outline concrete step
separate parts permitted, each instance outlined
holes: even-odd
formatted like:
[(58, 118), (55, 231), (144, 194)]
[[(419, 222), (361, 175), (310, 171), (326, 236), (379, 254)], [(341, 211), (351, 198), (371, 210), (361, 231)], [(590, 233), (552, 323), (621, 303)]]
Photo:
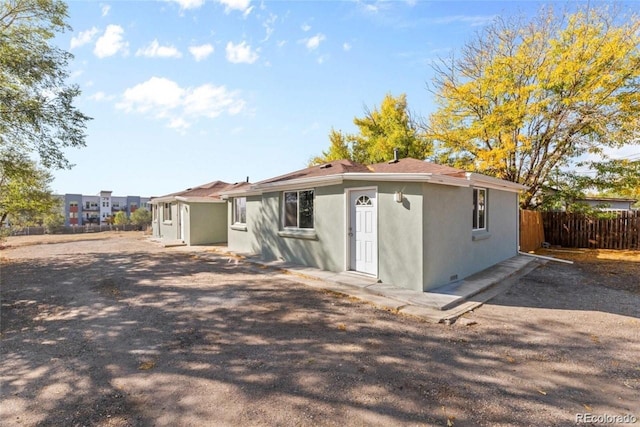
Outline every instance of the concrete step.
[(423, 296), (418, 297), (416, 303), (420, 303), (421, 300), (430, 306), (434, 305), (441, 310), (449, 310), (468, 300), (477, 294), (501, 282), (522, 269), (534, 260), (535, 258), (519, 255), (501, 262), (482, 271), (470, 276), (463, 280), (445, 285), (424, 293)]

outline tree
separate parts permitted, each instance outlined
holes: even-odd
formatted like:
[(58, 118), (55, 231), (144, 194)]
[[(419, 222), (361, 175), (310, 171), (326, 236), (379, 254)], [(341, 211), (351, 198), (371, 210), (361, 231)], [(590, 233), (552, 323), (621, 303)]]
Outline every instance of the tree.
[(640, 200), (640, 160), (620, 159), (616, 159), (603, 162), (591, 162), (591, 168), (595, 171), (595, 175), (592, 181), (592, 186), (601, 191), (607, 192), (612, 196), (617, 196), (633, 198)]
[(354, 118), (354, 123), (359, 129), (359, 134), (346, 134), (332, 129), (329, 136), (330, 144), (328, 151), (324, 151), (321, 156), (312, 159), (310, 164), (319, 164), (344, 158), (367, 164), (371, 164), (391, 160), (393, 156), (393, 149), (398, 148), (401, 157), (411, 157), (424, 159), (432, 153), (432, 146), (421, 130), (419, 125), (412, 117), (408, 109), (406, 95), (402, 94), (397, 97), (387, 94), (380, 105), (380, 109), (374, 108), (372, 111), (365, 107), (365, 116), (361, 118)]
[(53, 234), (58, 232), (64, 227), (65, 221), (65, 217), (59, 210), (55, 210), (44, 216), (43, 225), (47, 233)]
[(436, 75), (432, 89), (440, 108), (428, 118), (428, 134), (436, 141), (439, 158), (458, 166), (526, 185), (530, 188), (521, 200), (522, 207), (535, 207), (541, 191), (553, 171), (571, 166), (581, 156), (588, 153), (603, 157), (605, 148), (640, 142), (638, 135), (640, 120), (640, 22), (635, 15), (626, 19), (610, 12), (606, 7), (592, 8), (587, 5), (558, 19), (550, 9), (543, 9), (531, 22), (498, 19), (464, 47), (461, 56), (441, 61), (434, 67)]
[(71, 167), (63, 152), (64, 147), (80, 147), (85, 145), (85, 124), (90, 119), (73, 106), (73, 101), (80, 94), (79, 87), (64, 83), (68, 76), (67, 65), (73, 55), (49, 44), (56, 34), (71, 29), (65, 22), (67, 15), (67, 5), (60, 0), (4, 0), (0, 5), (0, 157), (9, 151), (27, 157), (32, 154), (37, 154), (42, 165), (48, 168), (67, 168)]
[(118, 211), (114, 217), (113, 220), (113, 224), (116, 225), (125, 225), (129, 223), (129, 219), (124, 211)]
[(151, 224), (152, 218), (151, 212), (144, 208), (139, 208), (134, 211), (131, 215), (131, 223), (142, 229), (143, 228)]
[(583, 201), (592, 185), (591, 180), (588, 176), (582, 175), (577, 175), (572, 172), (563, 171), (558, 169), (549, 176), (540, 201), (538, 202), (542, 210), (549, 211), (553, 211), (560, 210), (573, 213), (594, 214), (598, 207), (593, 207)]
[(41, 218), (59, 206), (59, 199), (52, 195), (49, 187), (52, 177), (48, 171), (41, 168), (32, 160), (26, 160), (17, 154), (9, 152), (0, 157), (0, 227), (4, 226), (6, 219), (10, 218), (28, 223), (33, 222), (33, 218)]

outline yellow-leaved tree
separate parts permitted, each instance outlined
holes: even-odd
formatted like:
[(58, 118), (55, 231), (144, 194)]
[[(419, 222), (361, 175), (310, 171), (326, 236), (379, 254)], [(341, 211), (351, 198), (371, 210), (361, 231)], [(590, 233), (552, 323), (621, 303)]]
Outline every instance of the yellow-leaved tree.
[(551, 9), (543, 8), (534, 20), (499, 19), (479, 33), (475, 39), (467, 43), (459, 56), (441, 60), (435, 67), (436, 75), (431, 90), (435, 94), (438, 110), (429, 117), (427, 127), (429, 136), (435, 141), (439, 158), (460, 167), (526, 185), (529, 189), (521, 200), (521, 207), (535, 208), (540, 201), (541, 192), (554, 170), (569, 167), (586, 154), (597, 155), (606, 161), (605, 148), (639, 143), (640, 117), (640, 22), (637, 16), (624, 16), (604, 7), (591, 7), (586, 4), (573, 13), (557, 16)]
[(329, 136), (330, 142), (329, 149), (311, 160), (310, 164), (319, 164), (334, 160), (349, 159), (365, 164), (371, 164), (386, 161), (392, 159), (394, 155), (394, 148), (398, 148), (400, 157), (409, 157), (424, 159), (432, 154), (432, 145), (417, 122), (412, 117), (408, 109), (406, 93), (395, 97), (388, 93), (381, 103), (380, 107), (372, 110), (365, 108), (365, 116), (361, 118), (354, 118), (354, 124), (359, 128), (359, 133), (353, 134), (348, 134), (332, 129)]

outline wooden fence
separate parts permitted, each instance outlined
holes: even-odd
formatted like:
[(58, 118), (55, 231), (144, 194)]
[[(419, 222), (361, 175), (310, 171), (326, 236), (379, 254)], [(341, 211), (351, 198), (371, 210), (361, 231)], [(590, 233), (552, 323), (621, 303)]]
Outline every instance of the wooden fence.
[(553, 245), (559, 245), (565, 247), (611, 249), (640, 249), (640, 211), (608, 211), (606, 217), (597, 218), (580, 214), (574, 214), (563, 212), (542, 212), (542, 218), (544, 226), (544, 236), (546, 241)]
[(545, 239), (542, 216), (540, 211), (520, 210), (520, 250), (526, 252), (532, 251), (541, 247)]

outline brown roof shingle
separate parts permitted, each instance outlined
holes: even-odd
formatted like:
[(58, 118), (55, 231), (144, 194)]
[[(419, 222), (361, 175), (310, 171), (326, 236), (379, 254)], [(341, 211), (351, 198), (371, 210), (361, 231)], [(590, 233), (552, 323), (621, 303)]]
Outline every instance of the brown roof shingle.
[(424, 161), (412, 158), (403, 158), (395, 162), (385, 162), (374, 164), (369, 167), (373, 172), (382, 173), (423, 173), (451, 175), (465, 174), (464, 170), (459, 169), (444, 165), (437, 164), (432, 162)]
[(178, 192), (172, 193), (160, 197), (158, 198), (173, 197), (209, 197), (215, 199), (220, 199), (220, 194), (225, 191), (240, 189), (252, 185), (248, 182), (228, 183), (221, 181), (215, 181)]
[(371, 172), (365, 165), (349, 160), (343, 159), (329, 162), (325, 164), (313, 166), (286, 174), (258, 182), (257, 184), (263, 184), (272, 183), (310, 177), (326, 176), (354, 172)]
[(326, 176), (348, 173), (421, 173), (439, 174), (464, 177), (465, 171), (460, 169), (412, 158), (404, 158), (392, 163), (387, 162), (379, 163), (368, 166), (349, 160), (344, 159), (329, 162), (325, 164), (313, 166), (286, 174), (264, 180), (257, 183), (257, 185), (281, 182), (303, 178)]

